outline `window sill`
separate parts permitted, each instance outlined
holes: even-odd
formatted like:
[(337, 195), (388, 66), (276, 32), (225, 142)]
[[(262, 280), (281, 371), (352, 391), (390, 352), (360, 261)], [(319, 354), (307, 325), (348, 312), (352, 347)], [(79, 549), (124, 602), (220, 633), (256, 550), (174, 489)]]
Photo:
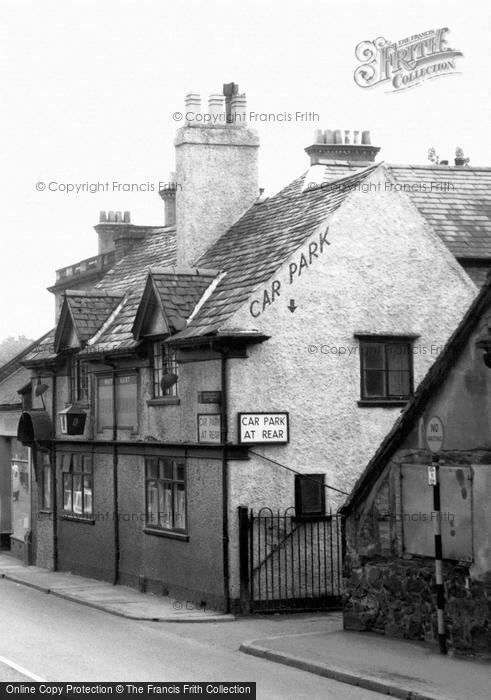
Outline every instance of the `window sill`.
[(48, 509), (44, 508), (45, 509), (40, 509), (38, 512), (39, 515), (43, 515), (50, 516), (52, 515), (52, 509)]
[(179, 397), (170, 396), (168, 397), (164, 397), (154, 398), (147, 401), (147, 405), (150, 406), (176, 405), (178, 405), (181, 403)]
[(176, 532), (170, 530), (156, 529), (146, 527), (143, 531), (145, 534), (184, 541), (189, 541), (189, 537), (186, 533)]
[(63, 520), (94, 525), (95, 523), (95, 518), (91, 517), (90, 518), (86, 517), (82, 517), (73, 515), (66, 514), (62, 514), (59, 518)]
[(412, 397), (408, 397), (407, 399), (366, 399), (358, 400), (357, 403), (359, 407), (404, 407), (409, 402)]

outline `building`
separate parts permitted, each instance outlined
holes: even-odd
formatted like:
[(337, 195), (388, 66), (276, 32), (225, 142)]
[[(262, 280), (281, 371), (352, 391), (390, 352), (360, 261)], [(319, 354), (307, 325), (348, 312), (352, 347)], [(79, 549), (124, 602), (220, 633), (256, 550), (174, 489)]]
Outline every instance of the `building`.
[(32, 408), (32, 395), (35, 390), (31, 385), (31, 372), (21, 364), (27, 356), (35, 354), (40, 344), (47, 340), (49, 333), (30, 345), (0, 368), (0, 548), (7, 549), (27, 563), (32, 562), (32, 554), (30, 545), (31, 520), (31, 477), (30, 450), (17, 440), (17, 428), (22, 412)]
[[(247, 609), (248, 604), (315, 599), (313, 578), (309, 590), (267, 583), (270, 571), (299, 568), (298, 553), (286, 556), (286, 545), (309, 533), (311, 549), (332, 542), (333, 533), (315, 534), (313, 522), (333, 524), (326, 513), (337, 506), (430, 367), (478, 289), (447, 246), (449, 239), (468, 241), (475, 209), (485, 209), (480, 185), (465, 189), (474, 206), (468, 222), (449, 192), (420, 205), (398, 184), (404, 173), (374, 160), (379, 149), (370, 145), (367, 132), (345, 145), (335, 132), (306, 150), (315, 152), (309, 170), (271, 198), (258, 197), (258, 135), (247, 126), (245, 98), (232, 83), (208, 101), (214, 127), (192, 118), (203, 113), (198, 94), (185, 98), (189, 122), (176, 133), (175, 186), (161, 192), (166, 211), (165, 227), (134, 227), (123, 214), (103, 215), (96, 229), (105, 254), (114, 250), (114, 265), (93, 287), (56, 289), (58, 315), (53, 347), (26, 359), (34, 381), (48, 387), (42, 397), (47, 410), (24, 412), (18, 432), (33, 450), (36, 468), (34, 549), (37, 563), (225, 609)], [(482, 183), (489, 177), (489, 170), (446, 167), (445, 178)], [(265, 524), (268, 532), (256, 565), (247, 560), (247, 541)], [(36, 425), (42, 412), (45, 416), (41, 433)], [(446, 221), (456, 229), (445, 238)]]
[[(429, 371), (401, 416), (383, 441), (356, 484), (343, 508), (346, 519), (346, 601), (344, 623), (346, 629), (369, 630), (392, 636), (433, 641), (437, 639), (434, 521), (439, 519), (442, 538), (445, 634), (449, 650), (455, 653), (489, 656), (491, 651), (491, 512), (489, 507), (491, 488), (491, 276), (472, 304), (446, 346)], [(435, 510), (428, 467), (435, 464), (434, 451), (439, 451), (440, 513)]]

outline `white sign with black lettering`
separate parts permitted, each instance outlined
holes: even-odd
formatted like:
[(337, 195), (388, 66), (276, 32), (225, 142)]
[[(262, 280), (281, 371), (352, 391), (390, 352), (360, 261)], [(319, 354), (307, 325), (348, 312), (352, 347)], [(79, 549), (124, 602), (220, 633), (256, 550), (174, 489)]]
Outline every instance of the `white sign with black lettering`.
[(286, 443), (289, 441), (289, 417), (287, 412), (264, 413), (238, 413), (239, 435), (239, 443), (262, 444), (273, 443), (271, 444)]
[(220, 444), (221, 440), (221, 414), (198, 414), (198, 441), (201, 442)]

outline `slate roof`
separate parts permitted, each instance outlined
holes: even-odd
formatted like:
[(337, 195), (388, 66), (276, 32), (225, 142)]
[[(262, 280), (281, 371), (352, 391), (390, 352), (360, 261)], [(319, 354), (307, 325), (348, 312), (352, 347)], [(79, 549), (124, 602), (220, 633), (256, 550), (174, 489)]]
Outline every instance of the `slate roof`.
[(31, 374), (30, 370), (23, 366), (24, 361), (29, 357), (36, 356), (49, 340), (53, 335), (53, 331), (51, 331), (32, 343), (1, 367), (0, 368), (0, 405), (16, 405), (21, 404), (21, 399), (17, 391), (30, 382)]
[(159, 295), (166, 320), (176, 330), (182, 329), (200, 299), (215, 277), (216, 273), (207, 274), (205, 270), (200, 274), (151, 271), (151, 275), (154, 286)]
[(122, 299), (122, 295), (114, 295), (102, 290), (78, 291), (68, 291), (65, 293), (67, 305), (70, 311), (79, 340), (83, 343), (90, 339), (101, 327), (111, 313)]
[(354, 507), (361, 502), (373, 484), (382, 473), (388, 461), (400, 446), (405, 438), (413, 428), (424, 411), (429, 400), (434, 399), (435, 393), (447, 377), (463, 351), (469, 339), (483, 316), (491, 307), (491, 273), (485, 285), (470, 306), (460, 323), (435, 361), (419, 385), (413, 397), (407, 404), (399, 417), (356, 482), (341, 511), (346, 514), (352, 511)]
[(35, 362), (45, 360), (53, 360), (57, 357), (54, 351), (54, 346), (55, 328), (43, 336), (30, 347), (20, 360), (20, 363), (24, 365), (31, 362)]
[(389, 165), (388, 167), (398, 183), (408, 186), (407, 193), (420, 212), (451, 251), (459, 260), (466, 258), (491, 258), (491, 168), (432, 166)]
[(92, 347), (88, 347), (80, 353), (80, 357), (96, 352), (104, 352), (118, 350), (125, 351), (134, 347), (139, 343), (132, 336), (132, 327), (145, 284), (149, 268), (173, 267), (176, 262), (175, 229), (162, 227), (158, 227), (147, 233), (142, 241), (135, 244), (128, 254), (115, 265), (95, 287), (94, 292), (99, 290), (114, 295), (120, 295), (123, 300), (116, 312), (105, 321), (92, 338), (94, 342)]
[(9, 406), (16, 407), (22, 404), (21, 396), (18, 394), (18, 390), (30, 382), (31, 375), (31, 371), (26, 368), (20, 367), (2, 381), (0, 383), (0, 406)]
[(343, 179), (344, 188), (336, 189), (314, 189), (302, 192), (304, 174), (277, 194), (252, 207), (222, 236), (207, 251), (197, 263), (198, 267), (222, 270), (227, 272), (186, 329), (175, 335), (177, 339), (216, 333), (227, 320), (249, 297), (254, 288), (268, 280), (284, 262), (345, 200), (350, 192), (349, 188), (364, 180), (378, 165), (373, 165)]

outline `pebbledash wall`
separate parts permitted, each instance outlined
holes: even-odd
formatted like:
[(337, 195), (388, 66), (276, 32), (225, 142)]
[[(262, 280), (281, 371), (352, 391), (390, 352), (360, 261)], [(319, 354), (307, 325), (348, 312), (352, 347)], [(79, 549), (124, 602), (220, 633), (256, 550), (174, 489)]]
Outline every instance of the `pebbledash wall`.
[[(397, 417), (400, 408), (358, 407), (360, 374), (357, 333), (415, 334), (414, 372), (416, 385), (437, 355), (432, 349), (444, 343), (475, 293), (475, 287), (438, 238), (428, 228), (405, 194), (387, 192), (353, 193), (331, 220), (322, 253), (319, 236), (326, 234), (323, 226), (279, 269), (273, 279), (281, 279), (281, 296), (262, 310), (265, 286), (258, 288), (245, 305), (229, 321), (230, 328), (255, 328), (271, 338), (262, 344), (248, 348), (246, 359), (229, 359), (227, 380), (229, 440), (236, 445), (238, 411), (289, 411), (291, 430), (289, 445), (255, 447), (255, 451), (303, 473), (325, 472), (327, 483), (347, 492), (373, 449)], [(221, 450), (196, 452), (154, 444), (197, 442), (197, 413), (218, 412), (217, 406), (197, 404), (197, 391), (221, 391), (220, 360), (182, 364), (179, 373), (179, 405), (150, 405), (152, 377), (148, 358), (130, 362), (139, 375), (139, 423), (137, 436), (118, 431), (117, 458), (117, 499), (114, 490), (114, 448), (110, 432), (95, 434), (94, 400), (87, 408), (89, 415), (84, 437), (56, 443), (57, 503), (62, 504), (61, 454), (77, 450), (93, 454), (95, 519), (93, 523), (75, 522), (60, 515), (54, 524), (52, 513), (37, 512), (36, 563), (49, 566), (54, 558), (53, 541), (57, 544), (57, 568), (111, 581), (117, 573), (119, 582), (213, 606), (224, 607)], [(286, 508), (294, 504), (294, 475), (251, 454), (247, 461), (229, 460), (229, 531), (230, 593), (232, 601), (239, 598), (237, 506)], [(144, 458), (156, 454), (186, 457), (188, 466), (188, 541), (144, 533)], [(56, 411), (65, 406), (69, 396), (67, 371), (60, 370), (57, 377)], [(305, 270), (299, 267), (302, 251), (307, 257), (311, 241), (318, 243), (318, 255)], [(391, 177), (382, 168), (371, 175), (369, 183)], [(250, 303), (259, 299), (260, 316), (251, 315)], [(322, 347), (346, 348), (346, 354), (322, 352)], [(290, 263), (303, 270), (289, 278)], [(327, 503), (335, 509), (340, 502), (332, 495)], [(288, 310), (289, 299), (295, 298), (296, 312)], [(42, 375), (42, 381), (52, 386), (52, 378)], [(57, 436), (60, 441), (59, 420), (55, 415)], [(93, 363), (91, 372), (102, 369)], [(116, 500), (117, 534), (114, 522)]]
[[(476, 349), (475, 342), (491, 321), (489, 315), (473, 334), (459, 359), (413, 429), (384, 467), (381, 474), (360, 502), (349, 512), (346, 522), (346, 601), (344, 613), (345, 629), (366, 630), (391, 636), (435, 642), (437, 630), (434, 559), (411, 552), (419, 547), (408, 547), (405, 537), (405, 515), (403, 511), (401, 469), (422, 469), (431, 462), (431, 454), (425, 447), (425, 427), (432, 416), (439, 416), (444, 426), (444, 448), (440, 454), (440, 465), (468, 470), (470, 481), (453, 481), (452, 492), (467, 504), (470, 520), (462, 525), (467, 543), (460, 553), (461, 559), (445, 559), (445, 540), (444, 545), (445, 624), (449, 651), (458, 655), (473, 654), (489, 658), (491, 654), (491, 510), (489, 506), (491, 491), (491, 371), (483, 363), (482, 351)], [(442, 518), (453, 516), (442, 491)], [(423, 502), (424, 493), (410, 494), (415, 504)], [(457, 536), (458, 522), (450, 532), (450, 539)], [(430, 489), (426, 480), (422, 488)], [(421, 530), (420, 541), (425, 537)]]
[[(290, 411), (290, 443), (284, 446), (256, 446), (253, 450), (302, 473), (326, 473), (325, 482), (348, 493), (377, 446), (399, 415), (402, 407), (360, 407), (360, 359), (356, 333), (414, 335), (414, 385), (418, 385), (476, 293), (476, 288), (437, 236), (429, 228), (405, 194), (387, 191), (383, 186), (369, 193), (355, 191), (331, 219), (323, 252), (299, 275), (301, 253), (309, 260), (309, 244), (326, 232), (323, 226), (273, 276), (281, 282), (281, 295), (262, 310), (264, 289), (271, 295), (271, 285), (262, 285), (230, 320), (230, 327), (253, 327), (272, 338), (249, 350), (249, 359), (230, 361), (230, 439), (237, 441), (237, 411)], [(294, 505), (294, 474), (252, 455), (249, 462), (230, 463), (230, 549), (232, 597), (239, 596), (238, 566), (237, 505), (248, 505), (256, 510), (265, 506), (283, 509)], [(343, 495), (327, 490), (326, 503), (335, 510), (345, 500)], [(367, 181), (375, 184), (391, 178), (385, 169), (379, 168)], [(287, 306), (293, 297), (297, 309), (292, 313)], [(261, 303), (252, 306), (257, 318), (251, 315), (251, 302), (256, 299)]]

